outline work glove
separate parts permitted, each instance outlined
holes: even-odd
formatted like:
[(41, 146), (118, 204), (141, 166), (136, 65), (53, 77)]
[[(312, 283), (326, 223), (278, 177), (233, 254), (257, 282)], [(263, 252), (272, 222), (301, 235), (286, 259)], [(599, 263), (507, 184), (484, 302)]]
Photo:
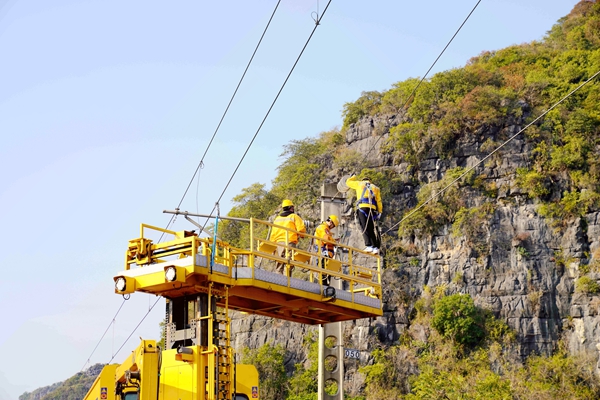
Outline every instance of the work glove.
[(374, 214), (374, 221), (379, 221), (381, 216), (381, 213), (378, 213)]

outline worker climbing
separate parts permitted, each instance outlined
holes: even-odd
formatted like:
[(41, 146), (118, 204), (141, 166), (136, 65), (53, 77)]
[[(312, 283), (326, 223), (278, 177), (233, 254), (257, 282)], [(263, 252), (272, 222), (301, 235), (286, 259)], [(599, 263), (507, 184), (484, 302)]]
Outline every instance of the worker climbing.
[[(277, 216), (273, 222), (274, 226), (271, 231), (269, 240), (278, 244), (276, 252), (277, 255), (283, 258), (288, 258), (288, 252), (289, 248), (297, 248), (299, 238), (298, 235), (302, 233), (306, 233), (306, 228), (304, 222), (294, 211), (294, 205), (292, 201), (286, 198), (282, 203), (282, 212)], [(279, 273), (283, 273), (285, 264), (277, 261), (275, 271)], [(288, 276), (291, 276), (293, 265), (289, 266)], [(291, 230), (282, 229), (275, 226), (281, 226)]]
[(355, 190), (357, 195), (356, 214), (360, 224), (364, 241), (366, 247), (363, 251), (368, 253), (379, 254), (380, 242), (380, 237), (377, 231), (376, 222), (380, 219), (383, 208), (380, 191), (379, 187), (373, 184), (369, 177), (364, 177), (359, 181), (356, 175), (352, 175), (346, 181), (346, 185), (350, 188)]
[[(316, 228), (315, 235), (320, 240), (316, 240), (317, 251), (322, 257), (320, 262), (321, 264), (321, 268), (325, 268), (326, 260), (334, 257), (336, 240), (334, 238), (331, 232), (339, 223), (339, 218), (335, 215), (330, 215), (327, 220), (323, 222)], [(323, 286), (330, 286), (330, 276), (323, 274), (321, 280)]]

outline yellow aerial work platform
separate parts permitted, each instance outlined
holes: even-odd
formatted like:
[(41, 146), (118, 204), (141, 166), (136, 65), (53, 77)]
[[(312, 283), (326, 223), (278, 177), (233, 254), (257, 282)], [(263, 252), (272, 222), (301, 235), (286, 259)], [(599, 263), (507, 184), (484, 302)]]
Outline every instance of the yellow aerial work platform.
[[(261, 238), (273, 224), (262, 220), (248, 219), (249, 226), (246, 249), (236, 248), (223, 241), (200, 237), (192, 232), (183, 231), (177, 232), (142, 224), (140, 237), (130, 241), (126, 256), (125, 269), (114, 277), (116, 294), (128, 294), (136, 291), (160, 295), (170, 300), (205, 293), (215, 296), (218, 306), (239, 311), (308, 324), (320, 324), (378, 316), (382, 315), (381, 265), (378, 257), (348, 246), (338, 245), (338, 250), (344, 254), (344, 261), (333, 259), (325, 259), (319, 254), (285, 245), (285, 257), (281, 257), (276, 253), (277, 244)], [(332, 279), (342, 280), (341, 289), (324, 286), (321, 279), (325, 273)], [(146, 235), (168, 235), (168, 241), (156, 243)], [(274, 272), (276, 263), (284, 264), (286, 272), (293, 269), (292, 275)], [(304, 235), (308, 240), (317, 238), (310, 235)], [(321, 268), (324, 260), (325, 269)]]

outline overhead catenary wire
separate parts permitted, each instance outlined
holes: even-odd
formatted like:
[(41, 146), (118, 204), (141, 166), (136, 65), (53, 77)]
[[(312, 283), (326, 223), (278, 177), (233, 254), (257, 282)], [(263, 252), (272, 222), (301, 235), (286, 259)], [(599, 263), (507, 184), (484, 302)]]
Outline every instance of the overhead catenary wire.
[[(252, 62), (271, 23), (281, 1), (279, 0), (278, 1), (260, 38), (248, 63), (241, 77), (217, 126), (196, 168), (178, 204), (177, 209), (181, 206), (198, 172), (204, 165), (204, 159), (209, 150), (214, 139), (217, 134), (228, 111), (241, 85)], [(167, 225), (167, 229), (176, 217), (173, 214)]]
[[(478, 0), (467, 16), (456, 31), (443, 49), (413, 89), (410, 95), (406, 99), (401, 109), (406, 109), (409, 103), (422, 83), (447, 49), (457, 35), (478, 6), (482, 0)], [(375, 147), (383, 136), (379, 136), (372, 146), (363, 158), (360, 164), (364, 164), (369, 154), (373, 151)], [(332, 199), (340, 193), (339, 189), (335, 196), (332, 197)]]
[[(276, 96), (238, 164), (210, 214), (211, 215), (218, 206), (219, 202), (225, 193), (228, 187), (265, 122), (295, 68), (317, 28), (320, 24), (320, 20), (327, 10), (332, 0), (329, 1), (320, 17), (317, 15), (314, 28)], [(204, 165), (203, 161), (229, 109), (246, 74), (263, 39), (281, 1), (279, 0), (276, 5), (259, 41), (229, 102), (198, 165), (179, 202), (177, 209), (181, 206), (197, 173)], [(116, 352), (112, 356), (109, 362), (110, 363), (124, 346), (161, 298), (159, 297), (149, 309)], [(124, 303), (123, 302), (96, 346), (89, 357), (82, 369), (84, 368), (108, 330), (114, 322)], [(174, 214), (167, 225), (167, 229), (175, 217)]]
[[(452, 42), (457, 35), (478, 6), (482, 0), (478, 0), (474, 7), (472, 9), (459, 27), (443, 49), (429, 68), (420, 80), (407, 98), (401, 109), (406, 109), (406, 108), (420, 86), (425, 79)], [(370, 153), (375, 147), (379, 141), (383, 136), (379, 136), (371, 148), (366, 154), (361, 163), (362, 164), (364, 163)]]
[[(202, 228), (203, 231), (214, 211), (218, 208), (219, 202), (227, 190), (230, 184), (251, 147), (253, 143), (274, 106), (282, 91), (299, 61), (310, 41), (320, 23), (321, 19), (327, 10), (327, 9), (331, 3), (331, 0), (329, 0), (320, 18), (317, 19), (315, 26), (303, 47), (295, 62), (278, 92), (270, 106), (266, 114), (255, 133), (247, 148), (230, 178), (214, 206), (207, 221)], [(132, 331), (127, 338), (119, 348), (113, 355), (109, 362), (110, 363), (115, 357), (131, 337), (146, 318), (160, 299), (160, 296), (149, 309), (148, 311), (141, 320)], [(193, 177), (185, 192), (178, 206), (180, 206), (194, 178)], [(198, 170), (202, 164), (202, 159), (194, 174), (194, 177)], [(172, 221), (175, 215), (171, 217)], [(277, 4), (279, 5), (279, 1)]]
[(316, 19), (314, 27), (306, 42), (288, 74), (260, 124), (236, 167), (221, 194), (215, 203), (215, 205), (210, 213), (210, 217), (206, 221), (202, 228), (202, 231), (206, 227), (216, 208), (225, 193), (251, 147), (274, 106), (287, 83), (290, 77), (318, 27), (323, 16), (326, 12), (332, 0), (329, 0), (320, 17)]
[(383, 234), (385, 234), (389, 232), (416, 213), (419, 210), (433, 200), (438, 197), (469, 173), (484, 162), (528, 128), (534, 124), (576, 92), (594, 79), (600, 74), (600, 70), (599, 70), (589, 78), (562, 98), (519, 131), (512, 136), (470, 168), (466, 169), (463, 173), (443, 188), (437, 192), (391, 227)]
[(128, 298), (124, 297), (123, 301), (109, 324), (101, 337), (84, 364), (82, 367), (81, 371), (83, 371), (87, 364), (90, 363), (90, 360), (93, 355), (101, 342), (110, 328), (111, 325), (114, 325), (116, 318), (121, 310), (125, 302)]
[(113, 357), (109, 360), (108, 364), (110, 364), (119, 352), (125, 345), (138, 328), (149, 314), (161, 298), (162, 297), (158, 297), (156, 301), (154, 303), (149, 309), (144, 316), (132, 331), (119, 348), (112, 356)]

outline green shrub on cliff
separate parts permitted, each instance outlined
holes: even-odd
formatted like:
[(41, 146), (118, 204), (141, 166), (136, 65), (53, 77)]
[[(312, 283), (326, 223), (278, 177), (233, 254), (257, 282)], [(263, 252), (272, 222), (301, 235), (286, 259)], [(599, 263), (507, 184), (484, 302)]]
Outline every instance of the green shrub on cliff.
[(479, 343), (484, 337), (483, 319), (470, 296), (461, 294), (457, 294), (445, 297), (436, 302), (433, 311), (432, 327), (442, 336), (455, 342), (462, 345), (471, 345)]
[(285, 350), (282, 345), (278, 345), (274, 346), (268, 343), (257, 349), (243, 348), (241, 363), (246, 364), (250, 364), (255, 365), (259, 373), (260, 387), (260, 398), (267, 400), (276, 400), (283, 399), (287, 390), (287, 378), (284, 364)]

